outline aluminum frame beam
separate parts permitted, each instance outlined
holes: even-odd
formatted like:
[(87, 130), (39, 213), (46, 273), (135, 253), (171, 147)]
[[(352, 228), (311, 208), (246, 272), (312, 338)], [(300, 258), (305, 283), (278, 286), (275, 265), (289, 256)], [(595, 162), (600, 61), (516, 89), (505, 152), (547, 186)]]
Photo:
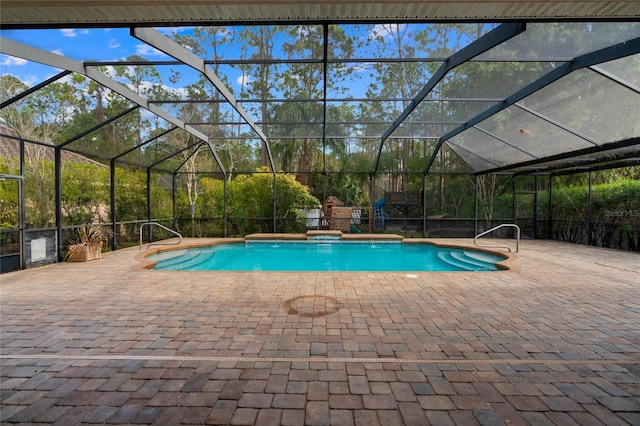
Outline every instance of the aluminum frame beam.
[(636, 167), (640, 166), (640, 159), (636, 158), (631, 158), (627, 159), (620, 159), (620, 160), (607, 163), (599, 163), (592, 166), (587, 166), (582, 170), (572, 170), (570, 169), (557, 171), (550, 173), (551, 178), (552, 177), (562, 176), (580, 173), (600, 171), (607, 170), (616, 169), (624, 167)]
[(61, 72), (38, 84), (31, 87), (17, 95), (5, 101), (0, 104), (0, 110), (12, 104), (37, 91), (58, 80), (71, 73), (72, 72), (66, 70)]
[(147, 140), (136, 146), (122, 152), (114, 157), (113, 158), (117, 160), (130, 153), (137, 150), (150, 143), (172, 132), (179, 128), (175, 126), (170, 128), (163, 131)]
[[(495, 134), (477, 125), (473, 126), (473, 128), (478, 131), (489, 136), (522, 153), (534, 159), (540, 158), (539, 157), (518, 146), (517, 144), (514, 144), (503, 138), (502, 138)], [(483, 157), (479, 157), (476, 153), (479, 159)], [(485, 159), (482, 160), (486, 161)], [(467, 151), (470, 152), (472, 151)]]
[(533, 109), (524, 105), (520, 102), (517, 102), (513, 105), (520, 109), (536, 117), (577, 137), (586, 141), (595, 146), (598, 146), (602, 144), (602, 142), (597, 141), (557, 121), (545, 115), (540, 113)]
[[(539, 165), (550, 162), (603, 152), (616, 149), (625, 148), (637, 145), (640, 153), (640, 137), (636, 137), (616, 142), (609, 143), (600, 146), (587, 148), (544, 157), (536, 160), (532, 160), (486, 170), (476, 173), (476, 175), (481, 175), (502, 172), (519, 168)], [(583, 161), (588, 162), (589, 158)]]
[(384, 143), (387, 139), (404, 121), (418, 106), (441, 80), (445, 77), (447, 73), (460, 65), (510, 39), (525, 31), (526, 27), (525, 23), (515, 23), (511, 24), (503, 24), (482, 36), (470, 44), (453, 54), (442, 64), (425, 85), (382, 136), (380, 145), (374, 168), (373, 174), (377, 173)]
[[(199, 147), (196, 147), (192, 153), (185, 159), (180, 164), (176, 169), (174, 172), (174, 177), (182, 167), (186, 164), (189, 159), (195, 155), (198, 151)], [(191, 148), (195, 146), (196, 145), (189, 145), (188, 149), (189, 148)], [(157, 164), (153, 164), (155, 165), (159, 164), (158, 162)], [(180, 151), (183, 152), (184, 152), (184, 150)]]
[(619, 155), (612, 159), (604, 161), (600, 158), (594, 159), (580, 159), (583, 161), (574, 161), (551, 166), (546, 166), (543, 170), (539, 170), (535, 165), (532, 169), (518, 171), (514, 173), (514, 176), (530, 175), (535, 174), (546, 174), (551, 176), (565, 174), (576, 173), (578, 168), (593, 171), (600, 168), (610, 168), (611, 165), (621, 163), (627, 163), (634, 161), (640, 164), (640, 158), (638, 153), (634, 151), (635, 152), (629, 152)]
[[(245, 98), (236, 101), (240, 104), (253, 103), (320, 103), (324, 101), (324, 98), (271, 98), (267, 99)], [(463, 102), (467, 103), (478, 102), (500, 102), (504, 100), (504, 97), (496, 98), (443, 97), (437, 98), (429, 97), (431, 98), (424, 98), (422, 102), (445, 102), (449, 103), (456, 102)], [(327, 98), (327, 102), (397, 102), (410, 101), (415, 98), (403, 98), (397, 97), (393, 98), (387, 97), (356, 98), (341, 97), (343, 98)], [(206, 99), (168, 99), (164, 100), (150, 100), (149, 103), (160, 104), (166, 103), (170, 104), (197, 103), (205, 104), (216, 103), (226, 103), (226, 100)]]
[[(472, 156), (477, 158), (484, 162), (492, 164), (496, 167), (500, 167), (499, 166), (496, 162), (482, 157), (466, 148), (459, 145), (453, 143), (449, 145), (450, 149), (455, 152), (455, 153), (458, 157), (462, 158), (462, 156), (456, 151), (458, 150), (463, 151), (467, 153)], [(468, 167), (471, 168), (466, 161), (463, 160)]]
[(226, 86), (205, 62), (205, 61), (174, 41), (151, 28), (132, 27), (130, 31), (132, 36), (181, 62), (199, 72), (205, 76), (259, 137), (265, 145), (273, 172), (275, 173), (275, 166), (267, 138), (262, 131), (255, 123)]
[(42, 64), (77, 73), (85, 76), (99, 83), (124, 97), (134, 103), (146, 109), (157, 116), (165, 120), (186, 131), (196, 137), (206, 142), (209, 146), (222, 172), (226, 177), (226, 172), (222, 163), (215, 149), (206, 135), (187, 125), (179, 119), (151, 103), (145, 98), (139, 95), (125, 86), (115, 81), (105, 74), (78, 61), (5, 38), (0, 36), (0, 52), (6, 54)]
[[(177, 154), (181, 153), (190, 149), (203, 143), (203, 141), (197, 141), (177, 151), (158, 160), (157, 160), (148, 167), (149, 171), (150, 170), (154, 167), (166, 161)], [(185, 161), (175, 170), (179, 170), (186, 161), (185, 159)], [(192, 152), (192, 154), (188, 156), (190, 157), (194, 154)]]
[[(438, 142), (427, 164), (423, 173), (427, 174), (434, 162), (437, 154), (446, 141), (523, 99), (575, 71), (586, 68), (605, 62), (640, 53), (640, 37), (576, 57), (573, 61), (565, 63), (559, 66), (508, 97), (502, 102), (492, 107), (477, 115), (462, 125), (441, 137)], [(479, 174), (486, 174), (488, 171), (483, 171)], [(510, 168), (514, 168), (521, 165), (514, 165)]]
[[(550, 118), (524, 105), (520, 102), (516, 102), (514, 106), (519, 108), (528, 113), (546, 122), (586, 141), (590, 143), (594, 146), (599, 146), (603, 144), (570, 128), (557, 121)], [(471, 127), (521, 152), (533, 158), (533, 160), (527, 160), (530, 161), (534, 161), (540, 158), (515, 144), (497, 135), (482, 128), (477, 124)], [(473, 155), (487, 162), (494, 163), (473, 153)], [(459, 145), (451, 144), (459, 148), (461, 148)], [(464, 151), (471, 153), (468, 149)]]
[(58, 148), (62, 148), (80, 139), (117, 120), (140, 108), (140, 105), (134, 105), (126, 110), (121, 112), (114, 116), (109, 118), (94, 126), (72, 137), (57, 145)]
[(606, 78), (616, 83), (621, 85), (626, 88), (631, 90), (640, 95), (640, 87), (636, 86), (633, 84), (609, 72), (598, 66), (593, 66), (589, 67), (589, 69)]

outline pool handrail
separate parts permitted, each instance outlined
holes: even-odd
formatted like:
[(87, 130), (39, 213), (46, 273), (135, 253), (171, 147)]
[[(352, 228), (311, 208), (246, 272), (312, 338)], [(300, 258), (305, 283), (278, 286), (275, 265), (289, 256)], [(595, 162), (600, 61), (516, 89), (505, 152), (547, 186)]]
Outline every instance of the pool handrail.
[(478, 244), (477, 239), (494, 231), (503, 227), (512, 227), (517, 229), (516, 238), (516, 248), (515, 252), (517, 253), (519, 250), (519, 245), (521, 233), (520, 228), (517, 224), (504, 223), (496, 226), (479, 234), (474, 237), (474, 245), (478, 247), (506, 248), (511, 253), (511, 248), (506, 245), (486, 245), (488, 244), (482, 245)]
[(153, 242), (148, 244), (146, 248), (147, 249), (152, 245), (178, 245), (182, 243), (183, 238), (181, 234), (157, 222), (146, 222), (142, 224), (141, 223), (139, 232), (140, 234), (140, 245), (139, 250), (143, 249), (142, 248), (143, 241), (143, 235), (142, 231), (144, 226), (157, 226), (178, 236), (179, 240), (177, 243), (165, 243)]

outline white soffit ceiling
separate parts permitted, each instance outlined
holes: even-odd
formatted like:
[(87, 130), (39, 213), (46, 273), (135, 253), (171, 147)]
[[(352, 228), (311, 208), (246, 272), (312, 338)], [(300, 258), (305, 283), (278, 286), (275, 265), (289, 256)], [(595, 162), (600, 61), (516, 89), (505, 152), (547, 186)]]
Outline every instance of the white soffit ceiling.
[(537, 20), (587, 19), (619, 19), (640, 18), (640, 0), (610, 1), (568, 0), (562, 1), (540, 0), (464, 0), (460, 1), (444, 0), (384, 1), (328, 0), (303, 1), (297, 0), (62, 0), (3, 0), (0, 4), (0, 24), (6, 27), (51, 26), (80, 26), (148, 24), (171, 25), (206, 23), (320, 20), (350, 21), (357, 20), (486, 20), (490, 21), (516, 19)]

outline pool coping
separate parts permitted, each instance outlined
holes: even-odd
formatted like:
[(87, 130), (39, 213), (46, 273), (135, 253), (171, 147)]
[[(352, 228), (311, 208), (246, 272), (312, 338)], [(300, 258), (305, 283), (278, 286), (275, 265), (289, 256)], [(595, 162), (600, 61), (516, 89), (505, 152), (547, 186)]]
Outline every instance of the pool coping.
[[(324, 235), (339, 235), (341, 241), (349, 242), (364, 241), (398, 241), (404, 244), (422, 244), (445, 248), (452, 248), (477, 251), (505, 258), (494, 264), (499, 271), (514, 270), (512, 262), (517, 259), (517, 253), (511, 252), (502, 252), (455, 241), (448, 242), (447, 239), (440, 238), (436, 239), (428, 238), (408, 238), (395, 234), (343, 234), (339, 231), (320, 231), (320, 233), (295, 234), (273, 233), (262, 233), (250, 234), (244, 237), (226, 238), (212, 238), (192, 239), (177, 245), (169, 245), (162, 247), (157, 247), (138, 252), (134, 257), (138, 264), (132, 266), (132, 270), (153, 270), (157, 262), (146, 259), (150, 256), (160, 253), (171, 251), (212, 246), (223, 244), (233, 244), (244, 243), (248, 241), (282, 240), (291, 241), (310, 241), (309, 236)], [(420, 271), (406, 270), (408, 271), (349, 271), (356, 273), (396, 273), (426, 272)], [(263, 273), (280, 273), (288, 271), (259, 271)], [(475, 273), (479, 271), (455, 271), (459, 273)], [(335, 271), (319, 271), (323, 272), (337, 272)], [(292, 271), (296, 273), (302, 273), (299, 271)], [(176, 272), (186, 272), (184, 271), (172, 271)]]

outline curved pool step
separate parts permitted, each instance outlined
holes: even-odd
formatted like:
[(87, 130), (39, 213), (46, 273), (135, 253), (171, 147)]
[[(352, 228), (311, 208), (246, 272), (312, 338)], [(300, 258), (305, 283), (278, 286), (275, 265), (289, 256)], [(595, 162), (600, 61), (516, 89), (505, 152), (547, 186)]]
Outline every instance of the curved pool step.
[(187, 269), (205, 262), (213, 255), (213, 252), (208, 250), (199, 250), (197, 254), (193, 255), (193, 248), (191, 252), (189, 252), (180, 254), (172, 258), (166, 259), (164, 260), (162, 265), (159, 269), (163, 269), (180, 270)]
[(214, 251), (210, 250), (205, 250), (196, 257), (192, 259), (189, 259), (192, 261), (184, 268), (187, 269), (199, 269), (195, 267), (208, 262), (215, 255)]
[(444, 262), (465, 271), (479, 271), (494, 270), (496, 269), (493, 263), (478, 260), (468, 256), (463, 252), (441, 250), (438, 253), (438, 258)]
[(461, 270), (466, 271), (471, 271), (476, 270), (474, 266), (464, 262), (459, 261), (451, 256), (451, 252), (447, 251), (439, 251), (437, 254), (438, 258), (445, 263)]
[(185, 261), (189, 257), (191, 256), (189, 251), (186, 248), (181, 250), (172, 250), (165, 252), (158, 253), (149, 257), (149, 259), (154, 261), (159, 264), (161, 262), (163, 267), (172, 267)]
[(495, 260), (491, 261), (487, 261), (480, 258), (475, 257), (472, 252), (464, 251), (460, 252), (456, 251), (455, 252), (451, 251), (451, 256), (460, 261), (476, 266), (476, 271), (479, 267), (481, 270), (485, 270), (489, 269), (494, 270), (495, 268)]
[(476, 260), (493, 265), (497, 262), (504, 260), (504, 258), (496, 255), (479, 251), (471, 250), (463, 250), (463, 253), (467, 256)]

